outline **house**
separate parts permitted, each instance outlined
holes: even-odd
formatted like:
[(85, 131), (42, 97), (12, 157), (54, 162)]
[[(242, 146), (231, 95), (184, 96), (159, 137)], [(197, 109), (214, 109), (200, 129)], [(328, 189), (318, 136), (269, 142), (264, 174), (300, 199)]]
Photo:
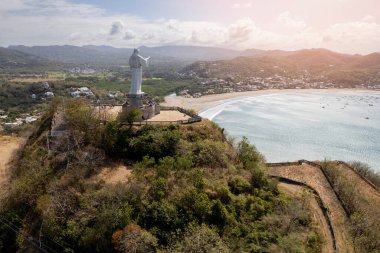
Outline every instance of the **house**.
[(71, 96), (75, 98), (84, 96), (88, 97), (90, 96), (94, 96), (93, 92), (87, 87), (81, 87), (71, 92), (70, 93)]
[(35, 116), (29, 116), (25, 118), (25, 123), (30, 123), (36, 121), (38, 118)]
[(45, 96), (48, 97), (54, 97), (54, 93), (52, 92), (45, 92)]

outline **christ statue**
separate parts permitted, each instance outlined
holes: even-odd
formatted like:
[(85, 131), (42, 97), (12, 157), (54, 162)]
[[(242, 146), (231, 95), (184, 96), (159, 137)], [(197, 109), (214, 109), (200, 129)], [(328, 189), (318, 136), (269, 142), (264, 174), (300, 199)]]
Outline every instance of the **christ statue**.
[(131, 73), (131, 84), (130, 93), (128, 94), (134, 95), (138, 95), (143, 94), (141, 90), (142, 78), (142, 66), (148, 66), (148, 61), (151, 57), (145, 58), (143, 58), (140, 54), (139, 56), (139, 51), (138, 49), (134, 49), (134, 51), (132, 55), (129, 60), (129, 62)]

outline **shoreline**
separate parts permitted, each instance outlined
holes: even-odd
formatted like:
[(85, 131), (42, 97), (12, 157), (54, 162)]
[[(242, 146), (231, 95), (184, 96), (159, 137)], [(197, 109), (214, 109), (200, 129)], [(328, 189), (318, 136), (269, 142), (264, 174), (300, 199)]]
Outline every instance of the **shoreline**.
[(198, 114), (206, 110), (222, 104), (228, 101), (235, 100), (240, 98), (249, 97), (253, 97), (266, 95), (286, 93), (327, 93), (340, 92), (344, 91), (353, 92), (357, 91), (370, 93), (375, 92), (380, 92), (379, 90), (357, 89), (341, 89), (335, 88), (333, 89), (273, 89), (253, 91), (239, 92), (225, 93), (208, 95), (197, 98), (186, 98), (181, 96), (173, 97), (165, 97), (165, 102), (161, 104), (164, 106), (174, 106), (181, 107), (187, 109), (193, 109)]

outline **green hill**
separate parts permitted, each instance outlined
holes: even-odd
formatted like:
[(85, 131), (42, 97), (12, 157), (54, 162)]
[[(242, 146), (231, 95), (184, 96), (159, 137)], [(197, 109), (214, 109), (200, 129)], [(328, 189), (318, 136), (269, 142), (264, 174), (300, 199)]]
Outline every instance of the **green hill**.
[(34, 55), (7, 48), (1, 48), (0, 46), (0, 69), (24, 68), (33, 68), (48, 67), (54, 65), (56, 65), (56, 63), (50, 60)]
[[(305, 204), (308, 197), (290, 198), (279, 192), (276, 182), (267, 177), (263, 157), (244, 139), (236, 145), (226, 139), (222, 129), (207, 120), (191, 125), (171, 125), (134, 127), (113, 122), (102, 125), (97, 122), (98, 112), (81, 100), (67, 100), (64, 105), (55, 103), (41, 120), (38, 127), (14, 161), (10, 185), (0, 203), (0, 252), (26, 251), (31, 252), (42, 250), (51, 252), (152, 252), (319, 252), (321, 240), (317, 230), (312, 224), (311, 212)], [(52, 124), (54, 130), (66, 131), (55, 134), (47, 141), (46, 137)]]

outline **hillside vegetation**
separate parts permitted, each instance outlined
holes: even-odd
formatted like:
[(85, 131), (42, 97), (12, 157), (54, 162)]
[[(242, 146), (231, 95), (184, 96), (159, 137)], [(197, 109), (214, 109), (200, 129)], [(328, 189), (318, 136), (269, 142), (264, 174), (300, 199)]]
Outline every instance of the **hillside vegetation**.
[[(268, 179), (263, 158), (251, 144), (245, 139), (234, 145), (218, 126), (206, 120), (193, 125), (182, 126), (172, 125), (135, 127), (115, 121), (103, 125), (99, 124), (94, 109), (82, 100), (67, 100), (64, 107), (56, 101), (44, 116), (13, 164), (11, 180), (7, 195), (0, 203), (0, 252), (13, 252), (19, 249), (35, 253), (41, 248), (49, 252), (151, 252), (320, 252), (321, 239), (312, 223), (307, 197), (289, 198), (278, 191), (276, 182)], [(127, 183), (113, 184), (93, 178), (105, 167), (117, 161), (123, 163), (133, 171)], [(65, 129), (67, 134), (46, 138), (52, 123), (56, 129)], [(63, 115), (60, 121), (58, 115)]]
[[(380, 237), (379, 233), (380, 229), (380, 196), (379, 192), (370, 187), (365, 181), (358, 177), (354, 177), (349, 175), (355, 172), (343, 168), (342, 166), (334, 162), (329, 162), (325, 161), (322, 165), (329, 179), (332, 183), (335, 191), (339, 196), (343, 206), (345, 209), (349, 218), (350, 224), (349, 228), (354, 240), (355, 245), (358, 251), (363, 252), (376, 253), (380, 252)], [(353, 164), (355, 170), (365, 177), (375, 183), (379, 184), (379, 175), (370, 170), (367, 165), (355, 161)], [(354, 179), (358, 178), (361, 180), (359, 181)]]

